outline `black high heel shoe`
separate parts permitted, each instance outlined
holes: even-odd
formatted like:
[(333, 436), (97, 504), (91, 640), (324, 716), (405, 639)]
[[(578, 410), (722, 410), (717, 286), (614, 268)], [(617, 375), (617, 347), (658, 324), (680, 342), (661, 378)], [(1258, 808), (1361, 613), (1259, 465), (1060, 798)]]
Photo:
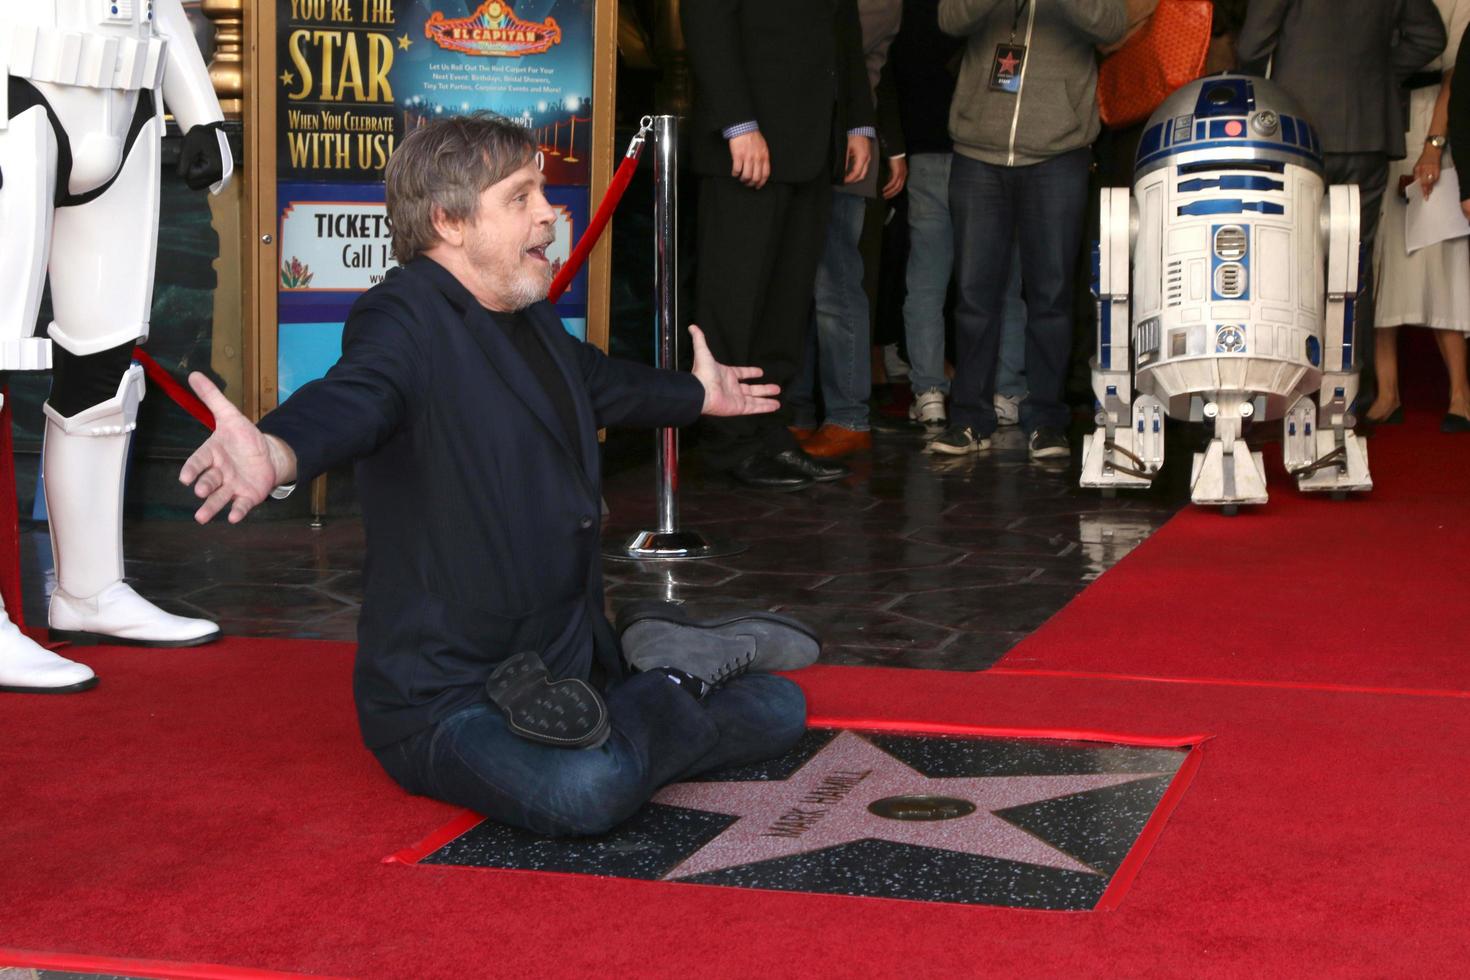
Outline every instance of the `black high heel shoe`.
[(1457, 434), (1470, 433), (1470, 418), (1453, 413), (1447, 413), (1443, 416), (1440, 426), (1441, 432)]
[(1380, 418), (1375, 418), (1365, 414), (1364, 419), (1370, 426), (1402, 424), (1404, 419), (1403, 407), (1400, 405), (1394, 408), (1387, 416)]

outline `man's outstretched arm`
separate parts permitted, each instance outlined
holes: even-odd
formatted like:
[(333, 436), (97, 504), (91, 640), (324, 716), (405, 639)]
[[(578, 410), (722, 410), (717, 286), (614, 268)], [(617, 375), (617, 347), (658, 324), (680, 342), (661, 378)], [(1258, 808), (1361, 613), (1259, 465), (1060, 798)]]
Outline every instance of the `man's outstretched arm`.
[(606, 355), (596, 347), (559, 332), (565, 343), (572, 345), (592, 405), (597, 426), (680, 427), (693, 424), (700, 415), (741, 415), (776, 411), (779, 386), (747, 383), (761, 377), (760, 368), (727, 366), (715, 360), (697, 327), (690, 325), (694, 359), (691, 372), (660, 369)]
[(194, 493), (204, 501), (194, 516), (197, 522), (205, 524), (228, 505), (228, 522), (237, 524), (257, 505), (267, 498), (276, 487), (294, 482), (296, 475), (296, 457), (290, 446), (277, 437), (264, 434), (238, 411), (211, 381), (197, 371), (188, 377), (190, 386), (215, 416), (216, 430), (186, 461), (180, 472), (180, 483), (194, 486)]

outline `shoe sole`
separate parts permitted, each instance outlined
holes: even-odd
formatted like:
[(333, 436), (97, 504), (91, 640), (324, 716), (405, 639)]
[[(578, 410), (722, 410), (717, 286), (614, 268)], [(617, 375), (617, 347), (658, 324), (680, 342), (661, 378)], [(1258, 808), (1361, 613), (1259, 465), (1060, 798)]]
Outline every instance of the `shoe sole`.
[(60, 687), (37, 687), (13, 685), (0, 685), (0, 693), (39, 694), (66, 694), (83, 692), (95, 688), (99, 682), (99, 678), (95, 676), (87, 680)]
[(990, 444), (987, 439), (963, 448), (939, 444), (938, 440), (930, 442), (926, 448), (928, 452), (956, 456), (962, 456), (981, 452), (990, 449)]
[(610, 733), (610, 720), (605, 702), (587, 682), (575, 678), (552, 681), (538, 655), (524, 651), (503, 661), (488, 678), (485, 687), (486, 697), (502, 714), (513, 733), (532, 742), (560, 748), (591, 749), (602, 745)]
[[(774, 486), (760, 485), (736, 481), (737, 485), (743, 488), (765, 493), (792, 493), (807, 489), (819, 481), (809, 479), (808, 482), (794, 485)], [(841, 477), (835, 477), (831, 479), (838, 479)]]
[(1064, 449), (1045, 449), (1030, 452), (1030, 458), (1039, 460), (1068, 458), (1071, 454), (1070, 448)]
[(790, 671), (807, 667), (819, 659), (822, 641), (799, 621), (770, 612), (744, 613), (724, 619), (695, 621), (674, 607), (619, 615), (619, 630), (626, 660), (636, 671), (664, 667), (677, 669), (709, 681), (711, 663), (722, 665), (750, 657), (750, 670), (762, 672)]
[(52, 629), (47, 630), (50, 642), (65, 642), (73, 646), (124, 646), (154, 648), (182, 648), (209, 644), (219, 639), (222, 634), (220, 630), (197, 638), (181, 640), (150, 640), (120, 637), (86, 631)]

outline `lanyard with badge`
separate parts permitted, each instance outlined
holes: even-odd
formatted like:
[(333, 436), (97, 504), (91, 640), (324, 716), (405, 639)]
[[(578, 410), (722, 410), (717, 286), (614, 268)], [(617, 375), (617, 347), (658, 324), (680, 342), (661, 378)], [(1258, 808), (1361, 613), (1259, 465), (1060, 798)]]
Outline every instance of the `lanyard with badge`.
[(989, 90), (1015, 94), (1019, 94), (1022, 74), (1027, 48), (1024, 44), (1016, 44), (1016, 36), (1022, 16), (1032, 0), (1014, 0), (1014, 11), (1009, 43), (997, 44), (989, 85)]

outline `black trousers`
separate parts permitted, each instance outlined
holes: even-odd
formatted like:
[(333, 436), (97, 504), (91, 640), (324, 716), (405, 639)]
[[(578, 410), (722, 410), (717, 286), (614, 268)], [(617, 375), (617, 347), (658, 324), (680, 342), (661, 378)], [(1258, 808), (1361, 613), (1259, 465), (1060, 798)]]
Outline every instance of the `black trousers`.
[(724, 364), (760, 366), (766, 381), (783, 387), (782, 410), (772, 414), (703, 420), (701, 446), (708, 465), (727, 470), (754, 453), (779, 452), (797, 445), (786, 427), (791, 417), (783, 396), (801, 366), (807, 332), (812, 329), (811, 312), (816, 272), (821, 256), (831, 198), (830, 176), (825, 172), (805, 183), (769, 183), (756, 191), (731, 177), (700, 177), (694, 322), (705, 332), (712, 354)]
[(1325, 153), (1324, 157), (1325, 179), (1328, 184), (1357, 184), (1360, 191), (1360, 238), (1364, 259), (1360, 283), (1362, 290), (1358, 303), (1354, 337), (1355, 359), (1362, 371), (1358, 399), (1360, 404), (1367, 405), (1376, 395), (1376, 377), (1374, 373), (1374, 332), (1376, 299), (1372, 278), (1372, 259), (1381, 205), (1387, 182), (1388, 158), (1384, 153)]

